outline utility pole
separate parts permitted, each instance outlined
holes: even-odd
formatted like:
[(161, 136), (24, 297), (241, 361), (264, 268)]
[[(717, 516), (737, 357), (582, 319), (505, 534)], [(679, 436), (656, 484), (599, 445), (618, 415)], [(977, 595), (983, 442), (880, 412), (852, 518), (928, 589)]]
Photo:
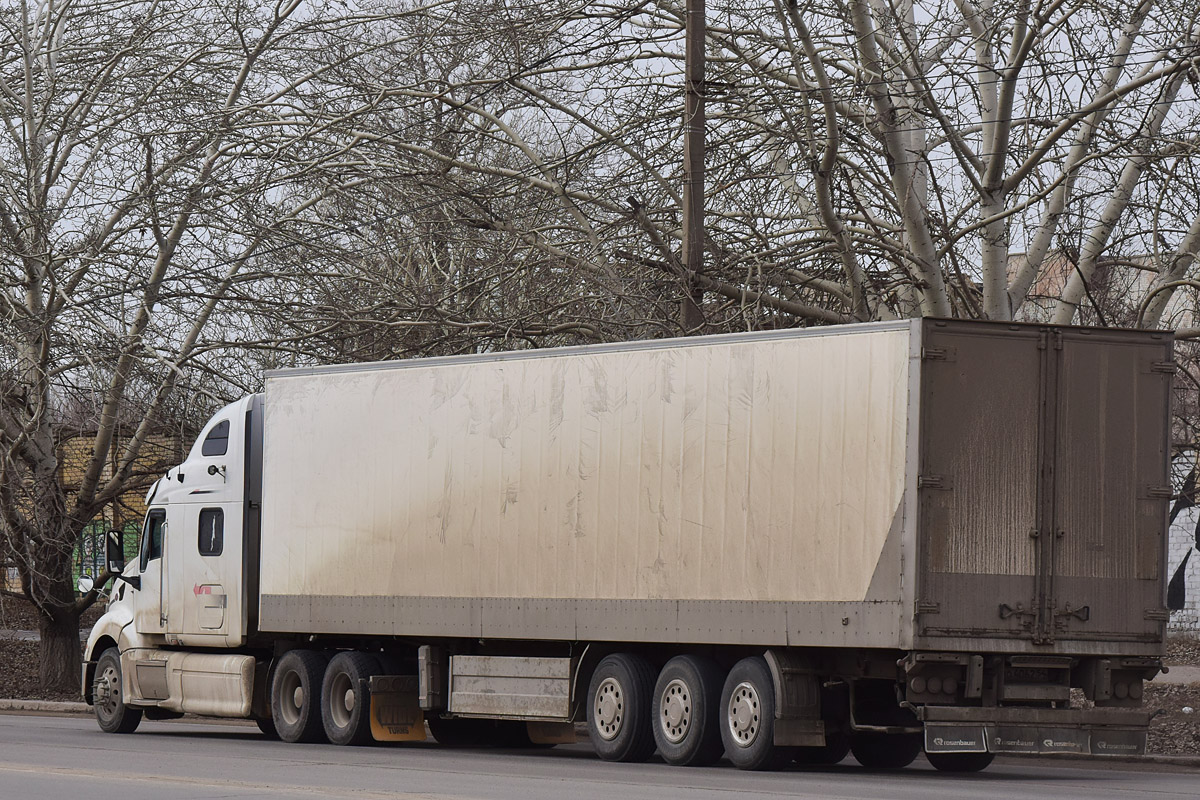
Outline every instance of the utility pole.
[(704, 238), (704, 219), (705, 91), (705, 0), (686, 0), (686, 9), (684, 152), (683, 235), (683, 261), (685, 268), (685, 294), (681, 302), (680, 322), (686, 332), (698, 331), (704, 321), (700, 306), (703, 299), (703, 291), (694, 278), (703, 272)]

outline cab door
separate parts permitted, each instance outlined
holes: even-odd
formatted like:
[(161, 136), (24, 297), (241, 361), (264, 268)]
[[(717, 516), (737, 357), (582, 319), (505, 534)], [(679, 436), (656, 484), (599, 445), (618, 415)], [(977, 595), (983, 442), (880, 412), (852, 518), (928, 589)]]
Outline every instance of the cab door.
[(245, 639), (244, 518), (245, 445), (251, 399), (243, 399), (219, 411), (201, 432), (186, 461), (177, 470), (185, 477), (171, 500), (170, 515), (172, 538), (168, 560), (170, 574), (179, 578), (170, 588), (172, 611), (165, 630), (170, 642), (194, 646), (238, 646)]
[(164, 569), (165, 552), (168, 536), (168, 528), (165, 509), (152, 509), (147, 515), (143, 529), (139, 560), (140, 588), (138, 592), (134, 611), (135, 625), (138, 632), (144, 634), (162, 634), (167, 631), (169, 594), (167, 585), (168, 571)]

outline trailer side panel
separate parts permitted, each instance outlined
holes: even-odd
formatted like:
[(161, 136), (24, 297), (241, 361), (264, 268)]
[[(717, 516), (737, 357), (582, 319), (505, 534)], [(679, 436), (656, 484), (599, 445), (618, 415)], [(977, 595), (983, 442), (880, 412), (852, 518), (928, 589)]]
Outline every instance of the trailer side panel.
[(829, 335), (752, 335), (531, 357), (448, 359), (379, 369), (278, 374), (268, 379), (266, 398), (261, 629), (271, 631), (770, 644), (902, 646), (910, 602), (900, 580), (904, 540), (911, 325), (902, 324)]

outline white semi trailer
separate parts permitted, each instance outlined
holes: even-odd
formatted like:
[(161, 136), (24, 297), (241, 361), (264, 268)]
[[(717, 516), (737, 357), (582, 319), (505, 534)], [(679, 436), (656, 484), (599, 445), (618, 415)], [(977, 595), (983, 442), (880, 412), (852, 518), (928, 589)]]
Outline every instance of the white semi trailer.
[(264, 393), (230, 404), (209, 421), (185, 460), (151, 488), (139, 559), (127, 565), (115, 546), (109, 568), (124, 572), (87, 642), (82, 687), (104, 731), (129, 733), (140, 721), (189, 713), (255, 719), (264, 732), (294, 742), (424, 739), (426, 725), (442, 743), (525, 745), (569, 740), (583, 719), (600, 758), (637, 762), (657, 752), (671, 765), (708, 764), (725, 755), (740, 768), (855, 758), (869, 767), (905, 767), (923, 748), (934, 767), (981, 770), (997, 752), (1138, 753), (1146, 746), (1142, 684), (1160, 671), (1165, 624), (1164, 585), (1172, 341), (1169, 333), (921, 320), (816, 329), (278, 371), (267, 375)]

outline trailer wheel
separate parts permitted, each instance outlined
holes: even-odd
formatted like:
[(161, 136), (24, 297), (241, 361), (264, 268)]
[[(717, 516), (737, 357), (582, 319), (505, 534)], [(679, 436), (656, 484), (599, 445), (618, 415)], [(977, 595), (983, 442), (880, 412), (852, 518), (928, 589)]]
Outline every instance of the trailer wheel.
[(830, 733), (826, 732), (826, 745), (818, 747), (797, 747), (795, 759), (796, 763), (803, 765), (834, 765), (840, 763), (850, 753), (850, 739), (848, 735), (842, 732)]
[(723, 676), (717, 664), (708, 659), (685, 654), (671, 659), (660, 673), (654, 689), (655, 709), (654, 737), (660, 754), (668, 764), (680, 766), (703, 766), (715, 763), (723, 753), (720, 725), (720, 700)]
[(605, 761), (634, 762), (645, 761), (653, 755), (656, 746), (653, 728), (655, 671), (643, 656), (625, 653), (607, 655), (597, 666), (590, 681), (587, 700), (587, 720), (590, 737), (598, 756)]
[(121, 669), (118, 650), (114, 647), (105, 650), (98, 661), (93, 686), (93, 708), (100, 728), (107, 733), (131, 733), (137, 728), (142, 718), (142, 710), (127, 706), (123, 700), (122, 691)]
[(940, 771), (961, 773), (982, 771), (988, 767), (994, 759), (994, 753), (945, 753), (935, 752), (926, 754), (926, 758), (933, 767)]
[(912, 763), (923, 748), (922, 734), (890, 734), (870, 732), (856, 732), (851, 735), (850, 749), (855, 758), (861, 765), (870, 769), (890, 770), (903, 768)]
[(322, 681), (329, 659), (326, 654), (307, 650), (290, 650), (280, 658), (274, 672), (271, 693), (271, 709), (276, 731), (281, 739), (288, 742), (320, 742), (325, 738), (320, 701)]
[(345, 651), (335, 655), (326, 667), (321, 690), (321, 716), (325, 734), (331, 743), (338, 745), (363, 745), (373, 741), (370, 728), (370, 694), (367, 683), (372, 675), (381, 673), (379, 662), (373, 655), (352, 651)]
[(775, 701), (773, 680), (765, 659), (761, 657), (749, 657), (737, 662), (726, 678), (722, 692), (720, 705), (722, 721), (720, 731), (726, 754), (734, 765), (744, 770), (776, 770), (785, 766), (795, 757), (795, 748), (778, 746), (774, 742)]

